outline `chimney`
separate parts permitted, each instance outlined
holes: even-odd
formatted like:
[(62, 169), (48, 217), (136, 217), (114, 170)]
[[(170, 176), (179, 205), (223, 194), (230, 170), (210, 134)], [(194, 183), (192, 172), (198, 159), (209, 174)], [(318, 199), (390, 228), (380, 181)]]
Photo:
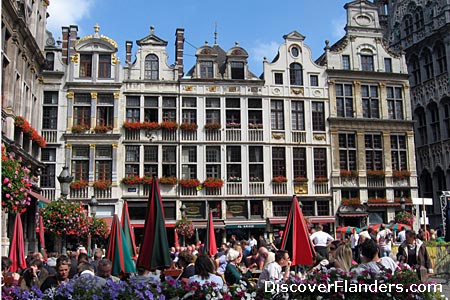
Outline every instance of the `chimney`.
[(176, 43), (175, 48), (176, 54), (175, 52), (176, 61), (176, 65), (178, 69), (178, 79), (182, 78), (183, 74), (183, 62), (184, 42), (184, 29), (180, 28), (176, 28)]
[(126, 61), (124, 62), (129, 63), (131, 63), (131, 54), (133, 43), (132, 41), (126, 41)]
[(69, 44), (68, 54), (70, 58), (75, 52), (73, 48), (75, 43), (75, 42), (77, 39), (78, 26), (76, 25), (70, 25), (70, 29)]
[(62, 60), (64, 64), (67, 64), (68, 62), (68, 47), (69, 31), (69, 27), (62, 27)]

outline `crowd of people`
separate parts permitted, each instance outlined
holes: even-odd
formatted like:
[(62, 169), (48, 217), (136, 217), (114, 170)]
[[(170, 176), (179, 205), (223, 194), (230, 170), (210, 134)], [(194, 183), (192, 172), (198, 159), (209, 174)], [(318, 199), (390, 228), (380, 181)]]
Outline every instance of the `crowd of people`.
[[(222, 243), (214, 256), (202, 253), (200, 245), (195, 244), (184, 247), (172, 247), (170, 251), (172, 262), (170, 269), (179, 271), (175, 278), (189, 284), (196, 282), (201, 285), (212, 284), (219, 288), (244, 281), (253, 286), (262, 287), (266, 281), (287, 281), (292, 274), (298, 276), (299, 268), (293, 269), (288, 251), (282, 249), (281, 241), (283, 232), (279, 231), (270, 243), (262, 236), (257, 241), (253, 235), (248, 239), (238, 241), (233, 234), (227, 243)], [(355, 232), (341, 239), (335, 239), (319, 225), (310, 231), (310, 240), (315, 249), (314, 266), (302, 266), (301, 274), (333, 268), (359, 273), (369, 270), (377, 274), (384, 270), (396, 272), (399, 263), (407, 264), (416, 270), (422, 280), (426, 280), (426, 275), (433, 272), (430, 257), (422, 240), (424, 236), (416, 234), (413, 230), (402, 229), (395, 238), (389, 229), (382, 226), (379, 231), (371, 229), (359, 233)], [(17, 273), (10, 272), (11, 260), (6, 257), (2, 257), (3, 290), (20, 285), (23, 290), (39, 287), (41, 291), (58, 286), (65, 282), (91, 277), (96, 278), (96, 284), (103, 285), (109, 280), (116, 282), (123, 280), (134, 282), (144, 282), (164, 280), (164, 271), (146, 270), (138, 266), (136, 274), (121, 274), (120, 278), (111, 274), (112, 262), (104, 257), (104, 250), (95, 249), (91, 258), (84, 247), (78, 247), (78, 249), (62, 256), (52, 252), (45, 258), (38, 252), (27, 255), (27, 268)], [(400, 243), (395, 257), (392, 253), (392, 245), (395, 241)]]

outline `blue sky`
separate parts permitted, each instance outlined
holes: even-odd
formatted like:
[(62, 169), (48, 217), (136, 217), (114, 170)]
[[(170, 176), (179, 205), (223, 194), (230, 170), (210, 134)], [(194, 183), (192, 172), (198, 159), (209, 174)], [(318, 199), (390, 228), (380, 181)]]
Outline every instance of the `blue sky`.
[(195, 48), (203, 45), (207, 40), (210, 45), (214, 43), (214, 31), (217, 23), (218, 43), (225, 51), (233, 47), (236, 41), (249, 52), (249, 67), (255, 74), (260, 75), (262, 71), (262, 62), (265, 55), (270, 61), (276, 56), (278, 47), (283, 41), (283, 35), (295, 30), (306, 36), (305, 44), (312, 49), (313, 59), (318, 58), (322, 52), (327, 38), (332, 44), (343, 36), (347, 13), (343, 7), (349, 1), (337, 0), (287, 0), (283, 1), (261, 0), (257, 1), (243, 0), (214, 1), (200, 0), (164, 0), (160, 1), (140, 0), (119, 1), (115, 0), (50, 0), (48, 27), (56, 39), (61, 37), (61, 26), (78, 25), (80, 37), (93, 33), (93, 27), (97, 22), (100, 26), (100, 33), (113, 39), (119, 44), (119, 54), (122, 64), (125, 60), (125, 40), (133, 41), (133, 60), (137, 47), (135, 41), (149, 35), (151, 25), (155, 26), (155, 34), (168, 42), (169, 65), (174, 63), (175, 28), (185, 28), (185, 69), (190, 69), (195, 60)]

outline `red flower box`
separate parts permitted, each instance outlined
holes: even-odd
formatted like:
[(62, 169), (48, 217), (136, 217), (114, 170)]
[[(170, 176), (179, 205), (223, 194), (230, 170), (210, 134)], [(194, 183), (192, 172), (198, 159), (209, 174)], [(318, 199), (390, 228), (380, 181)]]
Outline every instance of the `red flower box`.
[(142, 179), (140, 177), (136, 176), (130, 176), (122, 179), (122, 183), (126, 185), (136, 185), (142, 183)]
[(385, 177), (385, 171), (383, 170), (367, 170), (367, 177), (375, 178), (379, 178), (380, 179)]
[(124, 129), (129, 130), (137, 130), (141, 129), (141, 123), (139, 122), (133, 122), (125, 121), (122, 126)]
[(350, 206), (353, 207), (361, 205), (360, 199), (358, 198), (344, 198), (346, 199), (342, 199), (341, 204), (346, 206)]
[(78, 180), (71, 182), (70, 187), (70, 188), (76, 190), (80, 190), (86, 188), (88, 186), (88, 182), (85, 180)]
[(186, 131), (196, 131), (198, 127), (199, 126), (195, 123), (183, 123), (180, 125), (180, 129)]
[(93, 187), (96, 189), (101, 190), (105, 190), (111, 187), (111, 181), (103, 180), (98, 180), (93, 183)]
[(200, 181), (197, 179), (181, 179), (179, 182), (179, 183), (182, 187), (189, 188), (194, 188), (200, 185)]
[(160, 129), (160, 125), (156, 122), (144, 122), (140, 124), (140, 129), (144, 129), (147, 130), (152, 131)]
[(344, 178), (357, 178), (359, 176), (359, 172), (355, 170), (340, 170), (340, 176)]
[(328, 182), (329, 180), (328, 178), (324, 177), (318, 177), (314, 179), (314, 182), (317, 183), (321, 183)]
[(89, 127), (91, 126), (84, 124), (81, 124), (77, 125), (73, 125), (71, 130), (73, 134), (74, 133), (84, 133), (91, 128)]
[(160, 124), (160, 128), (163, 129), (170, 131), (174, 131), (178, 129), (179, 126), (178, 123), (177, 123), (173, 121), (165, 121)]
[(45, 147), (46, 143), (45, 139), (41, 136), (39, 134), (28, 122), (27, 120), (20, 116), (16, 116), (14, 121), (14, 125), (19, 128), (20, 128), (23, 133), (29, 135), (31, 140), (36, 143), (41, 147)]
[(411, 176), (411, 172), (406, 170), (394, 170), (392, 175), (395, 180), (402, 180), (407, 179)]
[(221, 124), (219, 123), (207, 123), (204, 125), (204, 129), (210, 131), (218, 130), (221, 129)]
[(222, 187), (224, 183), (222, 179), (218, 178), (207, 178), (203, 183), (203, 187), (212, 189), (214, 188), (218, 189), (222, 188)]
[(272, 180), (273, 183), (282, 183), (287, 182), (287, 178), (284, 176), (275, 176), (277, 177), (273, 177)]
[(308, 178), (304, 177), (295, 177), (293, 181), (296, 183), (304, 183), (308, 182)]
[(98, 126), (94, 127), (94, 132), (99, 133), (105, 133), (112, 130), (113, 128), (113, 126), (109, 125), (96, 125)]
[(388, 200), (385, 198), (369, 198), (368, 201), (369, 204), (383, 204), (388, 203)]
[(160, 184), (162, 184), (175, 185), (178, 181), (176, 177), (174, 176), (172, 176), (168, 177), (164, 176), (158, 179)]

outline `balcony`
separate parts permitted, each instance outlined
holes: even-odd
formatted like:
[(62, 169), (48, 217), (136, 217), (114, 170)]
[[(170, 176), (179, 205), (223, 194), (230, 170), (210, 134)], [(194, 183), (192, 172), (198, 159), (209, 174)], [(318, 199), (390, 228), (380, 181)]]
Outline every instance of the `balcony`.
[(98, 199), (108, 199), (112, 197), (112, 187), (108, 187), (104, 189), (102, 189), (94, 188), (94, 196)]
[(57, 130), (42, 130), (42, 135), (46, 142), (49, 143), (57, 143)]
[(184, 141), (196, 141), (197, 139), (197, 131), (190, 131), (182, 130), (181, 133), (181, 139)]
[(193, 187), (181, 187), (181, 195), (184, 196), (197, 196), (197, 188)]
[(125, 130), (125, 135), (124, 139), (128, 141), (139, 141), (140, 139), (140, 129), (134, 129), (130, 130)]
[(162, 140), (165, 141), (176, 141), (177, 137), (177, 131), (173, 130), (164, 130), (163, 128), (162, 133)]
[(329, 186), (328, 182), (314, 182), (314, 192), (316, 195), (325, 194), (329, 194)]
[(205, 188), (204, 190), (205, 195), (209, 196), (213, 196), (222, 195), (222, 189), (220, 188)]
[(370, 187), (384, 187), (385, 185), (385, 178), (371, 177), (367, 177), (367, 186)]
[(217, 130), (205, 130), (205, 140), (208, 141), (221, 141), (221, 131)]
[(306, 132), (304, 131), (293, 131), (291, 132), (292, 136), (292, 142), (295, 143), (306, 143)]
[(272, 193), (276, 195), (286, 195), (287, 193), (287, 184), (286, 182), (282, 183), (277, 183), (273, 182), (272, 185)]
[(53, 188), (43, 188), (42, 191), (42, 196), (52, 201), (56, 199), (56, 190)]
[(226, 141), (241, 141), (241, 129), (235, 128), (233, 129), (226, 129)]
[(263, 130), (261, 129), (250, 129), (248, 132), (248, 140), (254, 142), (258, 142), (263, 141)]
[(226, 187), (227, 195), (242, 195), (242, 183), (240, 182), (228, 182), (227, 184), (226, 182)]
[(89, 193), (88, 192), (89, 187), (83, 187), (85, 188), (76, 189), (70, 188), (70, 195), (69, 193), (70, 198), (88, 198)]
[(264, 187), (264, 183), (262, 182), (250, 182), (249, 185), (249, 194), (252, 195), (264, 195), (265, 193)]

